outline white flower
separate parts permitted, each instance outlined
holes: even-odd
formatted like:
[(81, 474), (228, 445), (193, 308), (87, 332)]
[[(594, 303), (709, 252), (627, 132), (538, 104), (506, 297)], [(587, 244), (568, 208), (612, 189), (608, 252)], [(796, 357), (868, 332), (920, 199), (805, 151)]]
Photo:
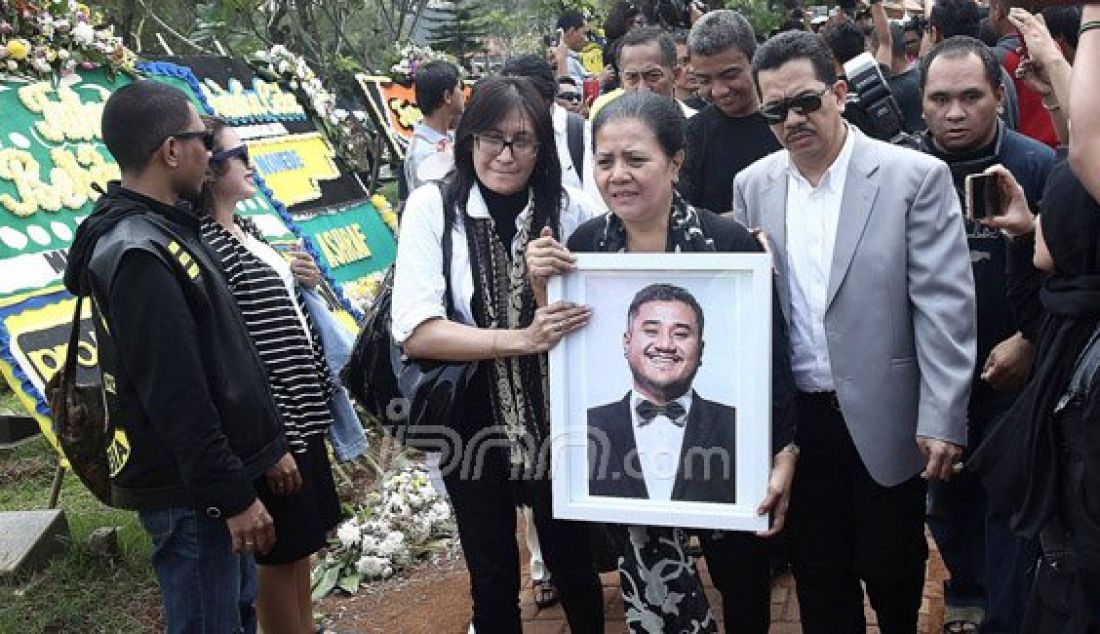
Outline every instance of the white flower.
[(449, 520), (451, 516), (451, 510), (449, 505), (446, 500), (438, 500), (427, 510), (427, 516), (432, 520), (433, 524), (438, 524)]
[(81, 22), (72, 28), (71, 35), (74, 42), (81, 46), (87, 46), (92, 44), (95, 39), (95, 31), (93, 26), (86, 22)]
[(425, 515), (419, 515), (406, 524), (406, 529), (409, 540), (413, 543), (424, 543), (431, 535), (432, 523), (430, 518)]
[(383, 540), (382, 547), (384, 549), (395, 549), (404, 545), (406, 538), (404, 534), (400, 531), (395, 530), (388, 533)]
[(360, 543), (362, 552), (365, 554), (369, 553), (372, 554), (378, 554), (381, 546), (381, 543), (379, 539), (373, 535), (364, 535)]
[(353, 519), (343, 523), (337, 528), (337, 536), (342, 545), (347, 549), (360, 541), (360, 528), (357, 522)]
[(363, 556), (358, 561), (356, 565), (357, 570), (363, 575), (369, 579), (383, 579), (393, 575), (393, 569), (388, 560), (382, 557), (372, 556)]

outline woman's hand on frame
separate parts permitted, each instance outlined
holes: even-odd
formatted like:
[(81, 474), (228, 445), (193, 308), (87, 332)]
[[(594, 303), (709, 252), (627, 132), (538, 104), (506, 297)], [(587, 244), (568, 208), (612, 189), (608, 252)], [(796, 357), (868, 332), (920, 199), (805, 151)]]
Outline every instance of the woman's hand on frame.
[(540, 233), (540, 237), (530, 242), (527, 247), (525, 256), (528, 273), (537, 304), (542, 307), (547, 304), (546, 290), (548, 281), (551, 276), (565, 273), (575, 268), (576, 258), (566, 247), (555, 240), (550, 227), (544, 227)]
[(561, 340), (565, 335), (583, 328), (589, 322), (591, 315), (591, 309), (586, 306), (579, 306), (571, 302), (558, 302), (538, 308), (530, 326), (523, 331), (527, 342), (527, 347), (530, 353), (540, 353), (549, 350)]

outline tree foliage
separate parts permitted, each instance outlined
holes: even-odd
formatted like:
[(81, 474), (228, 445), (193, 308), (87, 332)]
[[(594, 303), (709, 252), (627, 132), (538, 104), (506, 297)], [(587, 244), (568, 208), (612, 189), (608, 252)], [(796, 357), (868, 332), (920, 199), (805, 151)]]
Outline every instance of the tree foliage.
[[(172, 54), (224, 54), (244, 57), (278, 43), (303, 56), (326, 82), (356, 70), (385, 71), (386, 52), (409, 41), (431, 11), (448, 11), (445, 2), (436, 8), (428, 8), (438, 0), (195, 0), (187, 3), (176, 0), (93, 0), (96, 7), (103, 10), (130, 48), (145, 56)], [(438, 33), (438, 41), (454, 53), (468, 55), (491, 40), (505, 57), (539, 50), (542, 36), (551, 34), (558, 15), (566, 9), (580, 9), (591, 15), (602, 14), (612, 0), (455, 0), (456, 11), (467, 11), (476, 20), (449, 20), (445, 32)]]
[(488, 8), (479, 0), (454, 0), (448, 4), (429, 10), (436, 22), (429, 30), (428, 43), (433, 48), (453, 55), (466, 66), (469, 56), (485, 51), (484, 41), (488, 31), (485, 19)]

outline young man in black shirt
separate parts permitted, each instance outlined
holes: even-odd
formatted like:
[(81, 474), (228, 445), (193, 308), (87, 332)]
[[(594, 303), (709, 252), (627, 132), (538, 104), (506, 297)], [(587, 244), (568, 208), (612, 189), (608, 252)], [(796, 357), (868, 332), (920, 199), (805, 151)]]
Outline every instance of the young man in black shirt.
[(752, 27), (744, 17), (734, 11), (720, 10), (709, 12), (697, 21), (690, 32), (688, 43), (692, 68), (702, 90), (710, 95), (710, 104), (688, 121), (686, 159), (681, 171), (680, 192), (690, 204), (718, 213), (726, 213), (732, 210), (732, 185), (734, 177), (740, 170), (781, 147), (759, 111), (759, 102), (750, 72), (750, 64), (756, 48), (756, 40)]

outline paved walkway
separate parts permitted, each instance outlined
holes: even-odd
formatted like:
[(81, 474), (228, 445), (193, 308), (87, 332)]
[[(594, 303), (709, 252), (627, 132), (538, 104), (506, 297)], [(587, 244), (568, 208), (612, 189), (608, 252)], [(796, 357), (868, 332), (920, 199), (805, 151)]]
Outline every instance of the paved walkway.
[[(946, 572), (933, 541), (929, 539), (930, 554), (926, 576), (926, 582), (920, 616), (920, 633), (925, 634), (937, 634), (941, 631), (944, 607), (942, 587)], [(776, 578), (772, 591), (772, 621), (771, 634), (795, 634), (801, 632), (800, 620), (793, 579), (789, 574)], [(521, 606), (525, 634), (560, 634), (568, 632), (563, 613), (559, 605), (540, 611), (534, 604), (530, 589), (530, 582), (525, 569), (522, 587), (526, 588), (521, 594)], [(605, 613), (608, 634), (617, 634), (625, 631), (623, 616), (623, 605), (620, 597), (618, 574), (613, 572), (601, 575), (604, 588)], [(721, 623), (721, 602), (707, 576), (706, 592), (717, 617)], [(878, 633), (873, 610), (866, 606), (869, 633)], [(705, 562), (701, 567), (705, 570)]]

